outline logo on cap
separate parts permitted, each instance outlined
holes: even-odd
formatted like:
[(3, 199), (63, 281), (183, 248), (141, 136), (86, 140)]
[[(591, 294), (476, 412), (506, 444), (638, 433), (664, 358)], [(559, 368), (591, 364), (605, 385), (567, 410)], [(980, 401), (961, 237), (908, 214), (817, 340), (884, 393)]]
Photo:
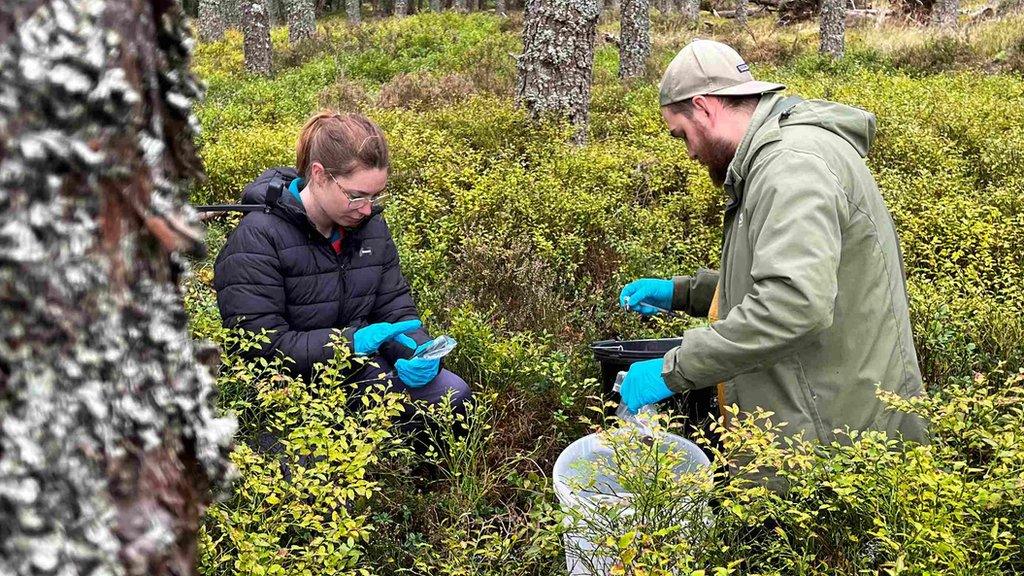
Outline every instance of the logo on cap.
[(744, 62), (736, 66), (737, 70), (741, 73), (745, 73), (749, 71), (749, 65)]

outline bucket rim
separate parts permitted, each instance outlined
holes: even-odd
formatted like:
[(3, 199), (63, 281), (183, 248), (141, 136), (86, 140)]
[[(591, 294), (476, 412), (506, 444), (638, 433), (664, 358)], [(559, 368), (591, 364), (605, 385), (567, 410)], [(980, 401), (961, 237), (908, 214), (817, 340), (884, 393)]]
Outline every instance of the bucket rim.
[(589, 347), (592, 350), (615, 350), (617, 346), (620, 351), (624, 351), (623, 344), (645, 343), (658, 342), (681, 342), (683, 337), (673, 337), (671, 338), (628, 339), (630, 340), (612, 339), (599, 340), (591, 343)]
[[(571, 443), (562, 450), (556, 460), (552, 469), (552, 484), (557, 498), (561, 506), (571, 508), (575, 510), (596, 510), (596, 505), (588, 499), (582, 498), (574, 494), (565, 482), (559, 479), (560, 476), (564, 478), (565, 474), (559, 474), (559, 470), (568, 469), (569, 463), (562, 461), (575, 445), (591, 441), (599, 443), (603, 443), (599, 437), (604, 432), (595, 432), (581, 437)], [(702, 460), (699, 464), (698, 470), (705, 470), (709, 473), (713, 473), (710, 460), (700, 447), (692, 441), (682, 436), (665, 431), (659, 433), (678, 440), (685, 447), (694, 449), (688, 451), (699, 455)], [(628, 514), (633, 506), (625, 506), (622, 511)]]

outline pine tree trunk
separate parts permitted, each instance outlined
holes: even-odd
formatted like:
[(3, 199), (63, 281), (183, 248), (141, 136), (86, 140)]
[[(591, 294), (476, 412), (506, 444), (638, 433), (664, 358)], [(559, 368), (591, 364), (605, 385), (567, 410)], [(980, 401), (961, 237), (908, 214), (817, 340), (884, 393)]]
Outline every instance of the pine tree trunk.
[(346, 8), (347, 18), (350, 23), (357, 24), (361, 22), (361, 4), (360, 0), (346, 0)]
[(822, 0), (820, 20), (820, 52), (833, 58), (842, 58), (844, 53), (845, 35), (845, 0)]
[(243, 49), (246, 69), (250, 74), (269, 75), (271, 70), (272, 45), (271, 44), (269, 20), (264, 0), (241, 0), (242, 16), (242, 26), (244, 38)]
[(700, 0), (681, 0), (679, 6), (679, 10), (686, 20), (693, 25), (699, 24), (700, 12)]
[(452, 0), (452, 9), (460, 13), (468, 13), (468, 0)]
[(502, 17), (506, 17), (508, 15), (508, 11), (507, 4), (506, 0), (496, 0), (495, 10), (497, 15)]
[(241, 15), (240, 0), (218, 0), (219, 12), (227, 28), (241, 28)]
[(959, 0), (935, 0), (932, 6), (932, 9), (930, 22), (932, 26), (947, 30), (955, 30), (957, 26), (957, 21), (959, 10)]
[(741, 26), (746, 26), (748, 22), (748, 0), (737, 0), (736, 4), (735, 21)]
[(586, 142), (596, 27), (599, 11), (597, 0), (528, 0), (526, 5), (523, 39), (524, 53), (518, 58), (516, 99), (534, 119), (549, 115), (565, 117), (576, 127), (574, 139), (579, 145)]
[(197, 28), (200, 39), (204, 41), (216, 41), (223, 37), (225, 30), (225, 22), (221, 15), (219, 3), (217, 0), (199, 0), (198, 11)]
[(304, 40), (314, 37), (316, 33), (316, 25), (313, 0), (288, 0), (287, 4), (288, 14), (289, 40), (291, 44), (295, 44)]
[(408, 0), (395, 0), (394, 9), (394, 15), (397, 17), (403, 17), (408, 15)]
[(177, 276), (188, 266), (178, 252), (202, 250), (202, 238), (186, 206), (187, 182), (200, 175), (201, 165), (193, 143), (197, 125), (191, 106), (201, 89), (190, 68), (190, 42), (183, 15), (176, 3), (156, 0), (39, 0), (0, 3), (0, 222), (0, 532), (0, 575), (71, 574), (181, 575), (194, 574), (201, 514), (226, 475), (233, 422), (214, 416), (212, 376), (195, 358), (211, 351), (205, 344), (199, 352), (189, 333)]
[(443, 9), (442, 0), (429, 0), (430, 8), (431, 12), (441, 12)]
[(644, 77), (646, 69), (646, 63), (651, 51), (649, 0), (624, 0), (621, 6), (620, 57), (619, 77), (623, 79)]

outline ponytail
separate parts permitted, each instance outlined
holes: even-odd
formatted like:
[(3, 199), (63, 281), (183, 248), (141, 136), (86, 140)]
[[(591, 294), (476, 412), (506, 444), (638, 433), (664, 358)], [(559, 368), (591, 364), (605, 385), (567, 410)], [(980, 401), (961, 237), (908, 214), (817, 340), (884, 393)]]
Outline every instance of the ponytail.
[(296, 148), (297, 169), (301, 177), (308, 181), (311, 175), (311, 167), (314, 162), (320, 162), (329, 173), (338, 176), (345, 176), (360, 168), (389, 170), (390, 165), (389, 152), (386, 140), (383, 133), (377, 125), (363, 115), (353, 113), (341, 114), (328, 110), (323, 110), (309, 119), (300, 132)]

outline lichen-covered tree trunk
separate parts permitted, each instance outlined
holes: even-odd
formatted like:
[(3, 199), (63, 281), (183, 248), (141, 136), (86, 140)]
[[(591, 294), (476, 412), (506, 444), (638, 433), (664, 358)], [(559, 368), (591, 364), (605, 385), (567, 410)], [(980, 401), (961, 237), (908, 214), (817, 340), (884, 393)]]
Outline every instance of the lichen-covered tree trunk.
[(242, 18), (242, 29), (244, 37), (243, 48), (246, 69), (250, 74), (269, 75), (271, 71), (272, 48), (270, 34), (270, 25), (265, 0), (241, 0)]
[(735, 10), (735, 19), (740, 26), (746, 26), (748, 22), (748, 0), (737, 0)]
[(957, 26), (957, 21), (959, 10), (959, 0), (935, 0), (932, 7), (930, 22), (932, 26), (947, 30), (954, 30)]
[(403, 17), (408, 15), (409, 7), (408, 0), (395, 0), (394, 9), (394, 15), (397, 17)]
[(443, 5), (441, 0), (429, 0), (430, 10), (433, 12), (441, 12), (443, 9)]
[(346, 0), (346, 10), (347, 18), (350, 23), (357, 24), (361, 22), (361, 4), (360, 0)]
[(460, 13), (468, 13), (468, 0), (452, 0), (452, 9)]
[(579, 144), (585, 143), (588, 120), (596, 27), (599, 14), (598, 0), (528, 0), (525, 8), (523, 40), (524, 53), (517, 58), (517, 78), (516, 101), (523, 105), (534, 119), (549, 115), (565, 117), (577, 128), (574, 139)]
[(506, 0), (496, 0), (495, 6), (495, 10), (497, 15), (505, 18), (508, 14), (508, 9)]
[(287, 0), (289, 36), (290, 43), (294, 44), (313, 37), (316, 33), (316, 23), (314, 9), (314, 5), (312, 0)]
[(215, 417), (213, 379), (195, 357), (211, 353), (190, 340), (177, 277), (187, 268), (178, 251), (202, 249), (193, 213), (185, 203), (187, 183), (202, 170), (192, 141), (199, 128), (191, 107), (201, 91), (189, 68), (190, 46), (179, 5), (163, 0), (26, 0), (0, 3), (0, 565), (2, 575), (69, 574), (194, 575), (198, 528), (203, 510), (227, 473), (233, 421)]
[(621, 5), (620, 57), (619, 77), (623, 79), (643, 77), (645, 73), (647, 59), (651, 51), (649, 0), (624, 0)]
[[(683, 16), (692, 26), (699, 22), (700, 14), (700, 0), (680, 0), (679, 5), (679, 11)], [(672, 6), (672, 2), (670, 1), (668, 6)]]
[(205, 41), (214, 41), (222, 38), (225, 31), (225, 23), (218, 0), (199, 0), (198, 11), (198, 20), (197, 25), (199, 37)]
[(241, 11), (240, 0), (219, 0), (220, 13), (227, 27), (232, 28), (241, 28)]
[(845, 46), (845, 19), (846, 13), (845, 0), (822, 0), (821, 4), (820, 25), (820, 52), (833, 58), (842, 58)]

